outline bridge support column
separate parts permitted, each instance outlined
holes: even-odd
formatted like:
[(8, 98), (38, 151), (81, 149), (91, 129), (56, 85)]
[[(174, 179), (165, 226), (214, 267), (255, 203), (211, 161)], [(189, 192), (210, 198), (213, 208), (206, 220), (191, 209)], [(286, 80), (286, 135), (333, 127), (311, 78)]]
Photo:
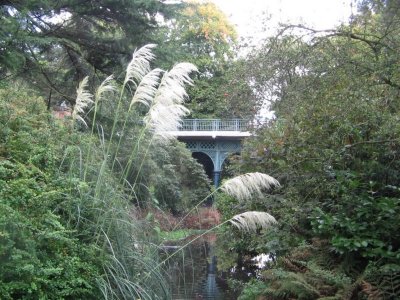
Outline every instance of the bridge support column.
[(200, 139), (196, 140), (196, 137), (191, 137), (193, 138), (184, 140), (188, 148), (193, 152), (198, 152), (202, 153), (206, 155), (211, 159), (213, 166), (212, 179), (214, 186), (218, 188), (220, 181), (221, 173), (223, 166), (224, 161), (230, 153), (239, 153), (241, 148), (241, 141), (238, 139), (230, 139), (232, 140), (225, 139), (217, 140), (211, 137), (211, 140)]
[(213, 181), (215, 188), (218, 188), (220, 179), (221, 171), (214, 171), (213, 174)]

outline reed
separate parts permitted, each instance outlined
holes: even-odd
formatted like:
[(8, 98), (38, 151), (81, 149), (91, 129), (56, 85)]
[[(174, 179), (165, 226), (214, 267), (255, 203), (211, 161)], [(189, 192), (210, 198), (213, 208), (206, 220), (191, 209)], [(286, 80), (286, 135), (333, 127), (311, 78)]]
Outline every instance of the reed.
[(180, 226), (187, 217), (201, 205), (210, 197), (215, 195), (219, 190), (241, 201), (250, 200), (254, 194), (261, 195), (265, 191), (267, 191), (274, 187), (279, 187), (280, 183), (274, 178), (264, 173), (255, 172), (253, 173), (248, 173), (240, 175), (225, 181), (217, 188), (211, 193), (201, 200), (200, 202), (181, 218), (179, 222), (175, 225), (174, 230)]
[[(267, 228), (277, 222), (272, 216), (264, 212), (244, 212), (208, 230), (201, 235), (190, 241), (163, 261), (159, 262), (158, 247), (144, 234), (145, 230), (141, 225), (141, 221), (133, 218), (129, 211), (132, 196), (135, 192), (144, 163), (153, 143), (160, 147), (172, 138), (169, 131), (177, 131), (181, 118), (189, 112), (183, 105), (187, 95), (184, 86), (192, 84), (190, 73), (197, 71), (194, 65), (187, 63), (176, 64), (169, 72), (158, 69), (150, 70), (150, 61), (155, 58), (151, 51), (154, 45), (148, 45), (134, 52), (118, 95), (116, 86), (112, 76), (107, 77), (97, 90), (94, 96), (87, 91), (88, 77), (79, 84), (76, 103), (73, 114), (73, 121), (79, 121), (85, 125), (85, 111), (91, 109), (93, 113), (92, 125), (89, 133), (89, 144), (85, 162), (81, 162), (84, 155), (80, 155), (79, 175), (85, 167), (83, 179), (92, 188), (91, 192), (79, 193), (79, 223), (88, 238), (92, 238), (104, 253), (103, 276), (97, 280), (104, 299), (129, 299), (133, 298), (148, 299), (164, 299), (169, 297), (169, 291), (163, 268), (165, 262), (205, 234), (229, 222), (241, 230), (254, 231), (259, 228)], [(260, 173), (247, 173), (226, 181), (211, 194), (220, 191), (244, 201), (275, 186), (279, 186), (279, 182), (268, 175)], [(131, 115), (142, 116), (137, 120), (137, 124), (143, 124), (127, 152), (125, 142), (124, 149), (128, 159), (118, 172), (115, 167), (120, 164), (118, 160), (124, 139), (130, 129), (126, 124)], [(110, 101), (116, 103), (116, 110), (112, 113), (113, 117), (110, 132), (105, 133), (102, 126), (95, 123), (101, 101)], [(137, 167), (135, 179), (129, 178), (133, 166)], [(205, 201), (209, 195), (194, 207), (192, 211)], [(96, 126), (99, 130), (98, 137), (95, 131)], [(70, 166), (71, 173), (76, 168)], [(176, 226), (177, 228), (189, 213)], [(93, 150), (101, 148), (101, 152)], [(131, 192), (127, 193), (127, 187)]]
[[(88, 90), (88, 77), (78, 85), (76, 103), (74, 108), (72, 121), (81, 123), (88, 127), (85, 118), (87, 111), (92, 111), (91, 129), (86, 134), (87, 147), (79, 150), (79, 154), (79, 163), (73, 158), (69, 167), (72, 186), (78, 169), (79, 178), (89, 186), (88, 191), (79, 190), (76, 206), (70, 209), (71, 223), (76, 222), (75, 227), (80, 229), (87, 239), (95, 242), (104, 255), (103, 274), (97, 281), (101, 293), (105, 299), (169, 299), (169, 289), (164, 272), (156, 267), (159, 260), (157, 247), (145, 233), (146, 229), (140, 221), (130, 215), (131, 196), (138, 180), (137, 175), (133, 183), (128, 178), (133, 164), (139, 166), (138, 173), (140, 172), (153, 140), (167, 142), (171, 138), (166, 131), (176, 129), (182, 116), (188, 112), (183, 105), (186, 96), (185, 85), (193, 83), (188, 75), (197, 69), (191, 64), (178, 64), (169, 72), (158, 69), (150, 70), (150, 61), (155, 58), (151, 50), (156, 45), (148, 45), (136, 51), (127, 67), (123, 83), (118, 90), (112, 76), (106, 77), (93, 96)], [(126, 164), (119, 173), (116, 169), (124, 137), (131, 129), (126, 124), (131, 115), (142, 116), (136, 123), (143, 124), (135, 141), (130, 147)], [(100, 104), (105, 101), (115, 103), (116, 108), (112, 115), (112, 125), (109, 132), (104, 132), (104, 127), (97, 123)], [(141, 143), (145, 136), (150, 136), (150, 142)], [(127, 186), (132, 192), (126, 193)], [(69, 157), (75, 154), (70, 150)], [(124, 153), (127, 151), (125, 142)], [(145, 274), (147, 279), (143, 280)]]
[[(279, 187), (280, 185), (276, 179), (266, 174), (257, 172), (253, 173), (248, 173), (240, 175), (226, 181), (219, 187), (201, 201), (187, 214), (182, 218), (174, 228), (175, 230), (191, 212), (196, 209), (210, 196), (219, 190), (232, 196), (236, 196), (239, 201), (243, 201), (245, 199), (250, 199), (255, 194), (260, 194), (264, 191), (273, 187)], [(157, 265), (156, 268), (162, 268), (166, 262), (188, 247), (190, 245), (207, 234), (229, 223), (238, 229), (245, 232), (257, 232), (258, 229), (267, 229), (278, 223), (273, 216), (266, 212), (256, 211), (248, 211), (233, 216), (233, 217), (211, 228), (187, 242)]]

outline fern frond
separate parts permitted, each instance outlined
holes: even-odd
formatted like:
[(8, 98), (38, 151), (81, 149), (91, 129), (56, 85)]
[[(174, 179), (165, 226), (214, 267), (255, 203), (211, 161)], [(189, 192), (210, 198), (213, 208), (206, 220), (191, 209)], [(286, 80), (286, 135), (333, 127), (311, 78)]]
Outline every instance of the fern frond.
[(370, 283), (364, 280), (361, 283), (361, 290), (368, 298), (366, 299), (370, 300), (374, 300), (383, 299), (383, 297), (380, 291)]
[(304, 273), (308, 270), (306, 266), (306, 263), (302, 261), (292, 259), (288, 257), (284, 257), (281, 259), (281, 263), (284, 267), (286, 269), (290, 271), (300, 273)]
[(394, 264), (388, 264), (380, 266), (368, 266), (365, 275), (365, 281), (369, 283), (373, 289), (370, 290), (375, 295), (382, 295), (383, 299), (397, 299), (400, 294), (400, 265)]
[(264, 292), (264, 294), (272, 299), (317, 299), (321, 296), (319, 292), (311, 285), (306, 281), (304, 274), (284, 271), (280, 269), (275, 270), (268, 270), (263, 273), (263, 275), (268, 283), (268, 288)]

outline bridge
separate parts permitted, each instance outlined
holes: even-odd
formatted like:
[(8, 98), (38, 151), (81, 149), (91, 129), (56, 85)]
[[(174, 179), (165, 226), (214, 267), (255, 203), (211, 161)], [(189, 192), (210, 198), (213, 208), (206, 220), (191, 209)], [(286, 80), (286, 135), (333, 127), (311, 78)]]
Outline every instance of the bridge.
[(204, 165), (207, 175), (213, 179), (213, 183), (217, 187), (219, 183), (223, 164), (229, 154), (239, 153), (241, 149), (241, 141), (246, 137), (250, 136), (248, 120), (238, 119), (225, 120), (215, 119), (184, 119), (179, 130), (173, 133), (179, 140), (186, 143), (188, 149), (192, 151), (194, 158)]

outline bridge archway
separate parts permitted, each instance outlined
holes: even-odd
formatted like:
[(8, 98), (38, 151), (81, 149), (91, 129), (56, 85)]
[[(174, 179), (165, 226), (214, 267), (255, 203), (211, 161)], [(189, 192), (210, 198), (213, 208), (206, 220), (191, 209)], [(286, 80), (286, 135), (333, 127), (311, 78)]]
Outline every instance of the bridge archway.
[(210, 171), (206, 170), (208, 175), (209, 176), (212, 178), (214, 186), (218, 187), (220, 180), (221, 173), (222, 169), (222, 165), (228, 155), (232, 153), (240, 152), (241, 144), (240, 140), (221, 140), (217, 139), (207, 140), (201, 139), (197, 140), (192, 139), (188, 140), (184, 140), (188, 148), (194, 153), (202, 153), (196, 155), (204, 157), (203, 155), (210, 159), (213, 167), (212, 173), (211, 177), (210, 175)]
[[(174, 135), (181, 141), (186, 143), (187, 148), (194, 153), (200, 153), (192, 156), (199, 159), (202, 164), (206, 166), (206, 172), (208, 176), (212, 178), (215, 187), (218, 187), (220, 179), (223, 163), (227, 157), (232, 153), (238, 153), (241, 149), (241, 141), (246, 137), (252, 136), (249, 130), (249, 121), (238, 119), (227, 120), (211, 119), (187, 119), (182, 121), (181, 126), (178, 131), (170, 132)], [(210, 167), (213, 166), (212, 172)]]
[(231, 178), (235, 176), (235, 173), (231, 168), (233, 162), (238, 160), (240, 157), (240, 152), (231, 152), (233, 153), (228, 153), (221, 165), (221, 172), (220, 179), (222, 180), (225, 178)]
[(196, 159), (199, 164), (203, 165), (205, 172), (210, 179), (213, 180), (214, 164), (210, 156), (203, 152), (192, 152), (192, 157)]

